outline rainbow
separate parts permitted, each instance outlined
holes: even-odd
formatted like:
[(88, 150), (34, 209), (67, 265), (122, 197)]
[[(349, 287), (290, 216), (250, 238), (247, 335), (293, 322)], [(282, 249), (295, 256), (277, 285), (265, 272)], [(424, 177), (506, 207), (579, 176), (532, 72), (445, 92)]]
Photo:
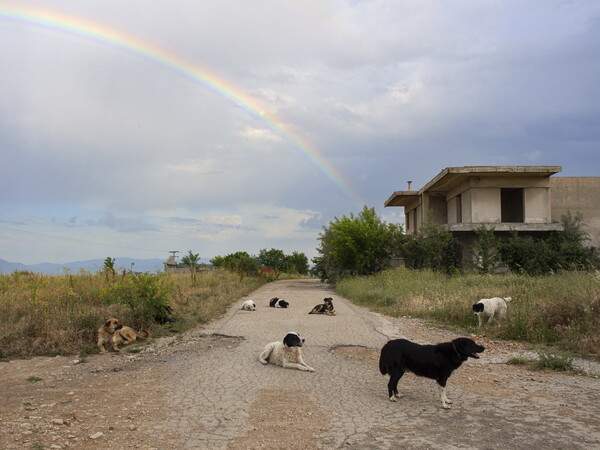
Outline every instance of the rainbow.
[(288, 125), (279, 120), (272, 114), (265, 112), (257, 100), (245, 94), (241, 89), (234, 86), (222, 77), (204, 68), (201, 68), (171, 52), (122, 32), (91, 21), (61, 13), (21, 6), (6, 6), (0, 4), (0, 19), (16, 21), (92, 40), (124, 50), (159, 64), (176, 73), (202, 85), (259, 119), (277, 134), (283, 137), (304, 155), (346, 195), (352, 199), (360, 208), (364, 203), (340, 172), (319, 150), (303, 138)]

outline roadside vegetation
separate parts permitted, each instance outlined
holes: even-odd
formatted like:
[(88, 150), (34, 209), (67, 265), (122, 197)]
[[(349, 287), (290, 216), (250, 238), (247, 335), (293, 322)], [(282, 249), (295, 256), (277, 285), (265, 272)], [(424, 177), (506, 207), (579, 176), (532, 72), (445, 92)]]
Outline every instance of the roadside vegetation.
[[(583, 216), (568, 214), (562, 218), (563, 231), (550, 234), (545, 240), (522, 237), (515, 231), (506, 240), (498, 241), (492, 227), (478, 229), (479, 243), (474, 247), (471, 261), (463, 264), (456, 254), (457, 245), (452, 235), (445, 227), (434, 224), (431, 219), (414, 235), (404, 235), (401, 226), (385, 224), (371, 209), (365, 207), (359, 215), (337, 218), (324, 228), (320, 236), (319, 256), (313, 259), (315, 275), (334, 284), (337, 293), (357, 303), (391, 316), (412, 316), (424, 318), (468, 332), (477, 331), (477, 320), (471, 306), (481, 298), (510, 297), (507, 319), (501, 323), (487, 326), (484, 333), (498, 338), (523, 341), (536, 344), (553, 345), (584, 355), (600, 357), (600, 256), (598, 249), (584, 245), (589, 238), (583, 230)], [(390, 269), (392, 259), (403, 260), (402, 268)]]
[[(538, 344), (555, 345), (582, 355), (599, 357), (600, 345), (600, 275), (595, 272), (563, 272), (548, 276), (534, 276), (514, 274), (488, 275), (465, 273), (451, 277), (431, 270), (413, 270), (405, 268), (387, 270), (372, 276), (347, 278), (337, 283), (336, 292), (356, 303), (390, 316), (410, 316), (424, 318), (468, 332), (485, 332), (489, 336)], [(511, 296), (506, 320), (496, 325), (491, 324), (480, 330), (477, 326), (477, 319), (472, 310), (472, 305), (480, 299), (495, 296), (503, 297)]]
[(28, 272), (18, 272), (8, 275), (0, 275), (0, 358), (25, 356), (50, 355), (87, 354), (96, 352), (96, 331), (110, 317), (118, 317), (123, 323), (136, 329), (149, 329), (154, 337), (184, 331), (222, 315), (230, 304), (254, 290), (264, 283), (255, 276), (240, 280), (237, 274), (224, 270), (198, 272), (192, 280), (189, 274), (139, 274), (128, 272), (117, 274), (102, 272), (94, 274), (84, 272), (57, 276), (40, 275)]
[[(135, 329), (147, 329), (155, 337), (182, 332), (208, 322), (224, 314), (230, 305), (265, 283), (277, 278), (308, 277), (308, 259), (303, 253), (293, 252), (290, 256), (277, 249), (263, 250), (255, 257), (243, 252), (215, 258), (213, 264), (215, 270), (208, 270), (199, 264), (200, 255), (190, 251), (182, 259), (182, 265), (189, 270), (179, 273), (137, 273), (115, 267), (115, 258), (106, 257), (102, 271), (95, 273), (83, 272), (53, 276), (22, 271), (0, 276), (0, 358), (49, 355), (86, 354), (96, 353), (96, 333), (109, 317), (118, 317), (122, 323)], [(260, 268), (271, 268), (270, 276), (260, 277)], [(132, 353), (136, 348), (127, 348)]]

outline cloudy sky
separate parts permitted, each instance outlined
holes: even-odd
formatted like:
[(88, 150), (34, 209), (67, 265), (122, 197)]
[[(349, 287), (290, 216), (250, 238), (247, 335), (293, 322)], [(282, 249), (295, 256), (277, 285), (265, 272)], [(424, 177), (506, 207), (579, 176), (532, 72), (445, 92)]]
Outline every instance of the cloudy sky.
[(0, 259), (29, 264), (111, 257), (166, 258), (170, 250), (193, 251), (205, 259), (241, 250), (255, 255), (263, 247), (302, 252), (313, 258), (321, 229), (336, 217), (358, 212), (367, 204), (388, 222), (403, 223), (403, 208), (383, 208), (384, 201), (396, 190), (404, 190), (409, 179), (417, 189), (446, 167), (470, 165), (561, 165), (563, 176), (600, 176), (600, 2), (596, 0), (251, 0), (208, 0), (190, 1), (106, 0), (0, 1)]

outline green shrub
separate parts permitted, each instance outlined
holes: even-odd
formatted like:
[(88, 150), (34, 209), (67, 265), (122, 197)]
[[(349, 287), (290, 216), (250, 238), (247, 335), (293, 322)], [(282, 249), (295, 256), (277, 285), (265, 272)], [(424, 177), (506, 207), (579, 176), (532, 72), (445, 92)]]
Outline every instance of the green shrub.
[(168, 279), (164, 274), (134, 273), (127, 273), (122, 277), (118, 278), (110, 288), (104, 293), (105, 304), (120, 304), (128, 306), (132, 315), (131, 320), (133, 321), (131, 326), (138, 327), (142, 327), (151, 325), (156, 317), (163, 317), (168, 314), (169, 296), (171, 285)]
[(329, 226), (324, 228), (319, 237), (320, 245), (317, 249), (319, 256), (313, 259), (315, 266), (315, 272), (323, 281), (327, 280), (333, 283), (350, 276), (374, 274), (388, 267), (392, 256), (397, 256), (399, 243), (404, 240), (401, 225), (387, 224), (376, 215), (374, 208), (369, 208), (365, 206), (357, 217), (351, 213), (349, 217), (343, 216), (329, 223)]
[(534, 364), (534, 368), (538, 370), (568, 371), (572, 371), (574, 370), (572, 358), (560, 355), (553, 354), (549, 354), (544, 352), (538, 351), (539, 360)]

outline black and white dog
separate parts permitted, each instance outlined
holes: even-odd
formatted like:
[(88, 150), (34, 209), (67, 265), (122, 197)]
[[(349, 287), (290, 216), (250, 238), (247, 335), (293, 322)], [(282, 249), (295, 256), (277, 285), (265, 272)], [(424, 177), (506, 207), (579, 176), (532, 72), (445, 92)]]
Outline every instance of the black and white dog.
[(402, 396), (398, 393), (397, 387), (399, 380), (407, 370), (419, 376), (435, 379), (439, 385), (442, 407), (448, 409), (451, 402), (447, 397), (445, 390), (447, 381), (453, 371), (457, 369), (470, 357), (479, 358), (477, 354), (482, 352), (486, 349), (468, 338), (458, 338), (453, 341), (434, 345), (421, 345), (405, 339), (397, 339), (388, 341), (382, 348), (379, 363), (380, 370), (383, 375), (389, 374), (388, 392), (390, 401), (396, 401), (395, 399)]
[(276, 297), (275, 297), (270, 300), (269, 305), (270, 307), (281, 308), (287, 308), (289, 305), (289, 303), (283, 299)]
[(507, 302), (511, 301), (512, 297), (494, 297), (487, 299), (481, 299), (476, 303), (472, 307), (474, 313), (478, 318), (478, 326), (481, 327), (487, 318), (487, 323), (496, 322), (502, 320), (506, 316), (507, 306)]
[(269, 363), (286, 368), (295, 369), (303, 371), (314, 372), (313, 368), (309, 366), (303, 361), (301, 348), (305, 341), (297, 332), (288, 332), (282, 341), (278, 341), (267, 344), (259, 357), (259, 361), (265, 365)]

